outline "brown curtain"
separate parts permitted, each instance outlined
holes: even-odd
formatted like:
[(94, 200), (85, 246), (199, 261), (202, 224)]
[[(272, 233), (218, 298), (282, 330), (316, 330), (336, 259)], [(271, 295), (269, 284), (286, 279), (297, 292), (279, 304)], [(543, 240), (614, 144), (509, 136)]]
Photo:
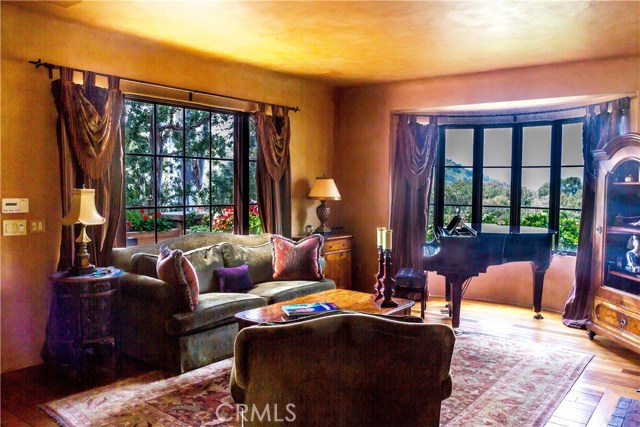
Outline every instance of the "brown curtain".
[(620, 100), (588, 107), (583, 133), (583, 154), (584, 162), (582, 207), (576, 263), (575, 276), (571, 291), (565, 304), (562, 317), (564, 325), (575, 328), (584, 328), (588, 321), (593, 302), (595, 290), (591, 285), (592, 245), (592, 234), (594, 226), (595, 195), (597, 176), (597, 171), (593, 159), (592, 151), (601, 147), (612, 138), (621, 134), (625, 133), (625, 117), (629, 108), (629, 97)]
[(291, 233), (291, 183), (289, 146), (290, 142), (290, 127), (287, 107), (270, 105), (271, 115), (266, 114), (266, 105), (261, 103), (258, 110), (255, 114), (256, 134), (259, 146), (257, 157), (257, 169), (256, 173), (258, 206), (263, 232), (279, 234), (289, 237)]
[[(66, 216), (70, 208), (72, 188), (92, 188), (96, 190), (96, 209), (107, 220), (103, 225), (88, 227), (87, 231), (92, 241), (89, 247), (93, 262), (100, 266), (108, 265), (115, 239), (121, 215), (124, 183), (123, 179), (123, 153), (120, 126), (123, 103), (122, 92), (118, 89), (119, 77), (109, 77), (109, 88), (105, 89), (95, 86), (95, 73), (83, 72), (83, 85), (73, 84), (73, 70), (61, 66), (60, 78), (51, 84), (58, 114), (57, 129), (60, 160), (62, 207), (62, 215)], [(58, 269), (68, 269), (73, 263), (76, 230), (71, 227), (63, 227)]]
[(395, 271), (405, 267), (420, 268), (422, 255), (422, 245), (425, 241), (429, 206), (428, 200), (431, 183), (431, 173), (436, 159), (439, 142), (439, 132), (436, 117), (431, 117), (429, 125), (422, 125), (416, 122), (416, 116), (400, 115), (396, 138), (396, 144), (393, 167), (390, 226), (393, 231), (393, 258)]

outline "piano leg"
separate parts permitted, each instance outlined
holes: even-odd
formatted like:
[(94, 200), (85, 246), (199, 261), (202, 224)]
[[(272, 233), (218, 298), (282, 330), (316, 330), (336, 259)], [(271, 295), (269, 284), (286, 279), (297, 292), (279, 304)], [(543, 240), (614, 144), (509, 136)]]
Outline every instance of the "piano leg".
[(547, 269), (537, 269), (535, 265), (533, 265), (534, 283), (533, 307), (535, 312), (534, 319), (543, 319), (541, 311), (543, 288), (544, 276)]
[(452, 321), (452, 326), (455, 330), (459, 327), (460, 321), (460, 314), (462, 295), (462, 288), (464, 281), (465, 283), (466, 278), (456, 278), (451, 280), (451, 296), (450, 309)]

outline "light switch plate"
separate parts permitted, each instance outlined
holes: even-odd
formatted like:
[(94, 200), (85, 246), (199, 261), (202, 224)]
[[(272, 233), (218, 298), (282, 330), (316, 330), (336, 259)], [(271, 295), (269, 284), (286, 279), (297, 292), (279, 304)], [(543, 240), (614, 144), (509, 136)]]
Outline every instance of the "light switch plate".
[(27, 220), (3, 220), (3, 236), (12, 236), (27, 235)]

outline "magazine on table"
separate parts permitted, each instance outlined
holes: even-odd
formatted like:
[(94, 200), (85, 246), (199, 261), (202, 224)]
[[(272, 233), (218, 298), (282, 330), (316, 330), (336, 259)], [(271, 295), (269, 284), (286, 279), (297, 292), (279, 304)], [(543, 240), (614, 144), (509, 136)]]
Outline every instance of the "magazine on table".
[(282, 310), (290, 317), (297, 317), (318, 314), (338, 310), (338, 308), (336, 304), (328, 302), (320, 302), (316, 303), (294, 304), (287, 304), (282, 306)]

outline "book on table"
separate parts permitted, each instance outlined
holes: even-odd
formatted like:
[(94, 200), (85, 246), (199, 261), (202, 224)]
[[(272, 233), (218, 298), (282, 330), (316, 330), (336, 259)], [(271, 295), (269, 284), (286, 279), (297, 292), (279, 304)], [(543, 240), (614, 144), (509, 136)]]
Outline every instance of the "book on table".
[(338, 310), (338, 308), (336, 304), (328, 302), (320, 302), (316, 303), (290, 304), (283, 305), (282, 309), (287, 316), (291, 317), (297, 317), (318, 314)]

